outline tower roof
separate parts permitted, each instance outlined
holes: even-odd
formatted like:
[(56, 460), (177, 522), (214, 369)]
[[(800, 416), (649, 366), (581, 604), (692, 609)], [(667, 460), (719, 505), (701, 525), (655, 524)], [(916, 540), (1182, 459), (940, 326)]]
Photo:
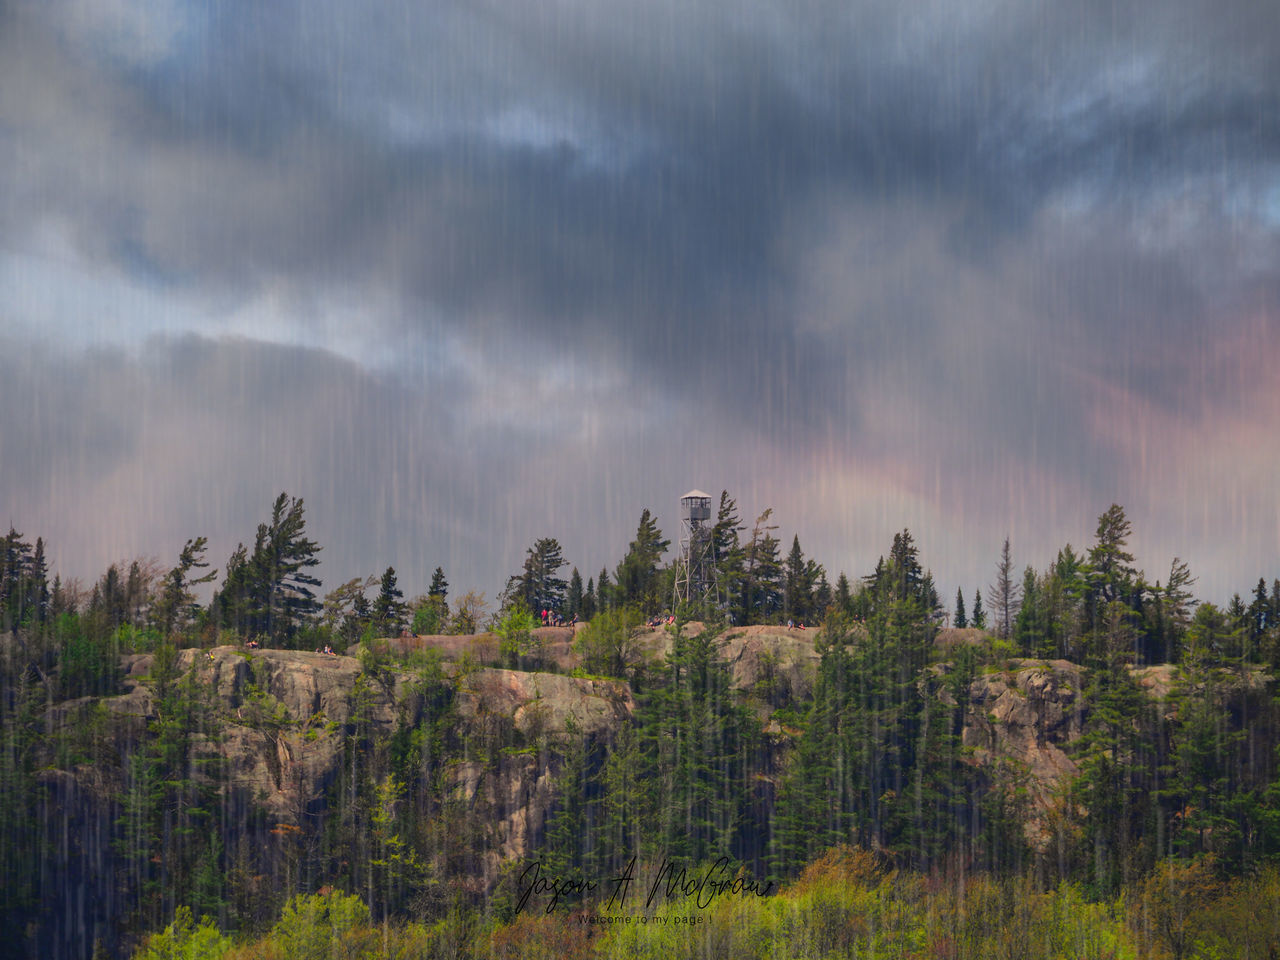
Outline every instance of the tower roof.
[(710, 499), (710, 495), (700, 490), (694, 489), (683, 495), (680, 499), (683, 500), (693, 498)]

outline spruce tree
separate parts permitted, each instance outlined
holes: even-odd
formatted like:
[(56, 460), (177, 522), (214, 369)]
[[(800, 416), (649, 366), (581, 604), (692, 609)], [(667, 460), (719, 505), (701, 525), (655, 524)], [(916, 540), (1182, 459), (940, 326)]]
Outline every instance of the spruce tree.
[(986, 629), (986, 614), (982, 607), (981, 591), (976, 589), (973, 604), (971, 622), (972, 626), (979, 629)]
[(1048, 616), (1041, 582), (1030, 565), (1025, 568), (1020, 592), (1021, 598), (1019, 609), (1013, 625), (1012, 637), (1023, 656), (1051, 656), (1053, 652), (1050, 648)]
[(428, 597), (438, 597), (442, 600), (446, 599), (448, 594), (449, 584), (445, 577), (442, 567), (437, 566), (434, 571), (432, 577), (427, 593)]
[(850, 612), (852, 608), (852, 594), (849, 580), (846, 574), (842, 570), (837, 580), (834, 596), (834, 602), (838, 611), (846, 614)]
[(792, 546), (785, 563), (784, 580), (783, 617), (803, 621), (808, 618), (809, 599), (805, 590), (805, 559), (798, 540), (798, 535), (794, 535)]
[(956, 628), (966, 628), (969, 624), (966, 616), (964, 600), (962, 590), (958, 587), (956, 596), (955, 611), (953, 621)]
[(1268, 626), (1272, 625), (1269, 616), (1270, 605), (1265, 578), (1260, 577), (1255, 588), (1252, 600), (1247, 610), (1249, 638), (1251, 643), (1255, 645), (1259, 644)]
[(572, 569), (567, 593), (565, 615), (570, 618), (576, 615), (581, 616), (584, 599), (584, 589), (579, 570), (575, 565)]
[(627, 554), (617, 568), (614, 582), (620, 603), (637, 605), (647, 613), (652, 613), (658, 608), (661, 601), (657, 587), (658, 575), (658, 563), (671, 542), (663, 538), (654, 518), (646, 507), (642, 512), (635, 539), (630, 544)]
[(771, 534), (778, 526), (768, 522), (772, 514), (772, 508), (767, 508), (757, 519), (753, 527), (751, 538), (743, 552), (742, 613), (741, 623), (766, 623), (781, 611), (783, 603), (783, 571), (778, 552), (780, 542)]
[(823, 620), (833, 604), (833, 593), (823, 568), (818, 566), (818, 575), (813, 596), (814, 602), (814, 620)]
[(33, 561), (31, 545), (24, 541), (21, 534), (11, 527), (8, 533), (0, 542), (0, 617), (4, 627), (14, 634), (31, 616), (30, 581)]
[(394, 636), (399, 634), (404, 627), (407, 614), (407, 607), (403, 600), (403, 592), (398, 588), (395, 568), (388, 566), (381, 577), (380, 590), (373, 607), (373, 622), (375, 631), (381, 636)]
[(606, 570), (602, 568), (596, 581), (596, 613), (601, 612), (614, 607), (614, 591)]
[(732, 615), (736, 611), (740, 612), (742, 607), (741, 596), (743, 576), (743, 559), (740, 534), (746, 530), (739, 517), (736, 500), (728, 495), (727, 491), (721, 491), (716, 523), (712, 530), (712, 551), (716, 566), (721, 600)]

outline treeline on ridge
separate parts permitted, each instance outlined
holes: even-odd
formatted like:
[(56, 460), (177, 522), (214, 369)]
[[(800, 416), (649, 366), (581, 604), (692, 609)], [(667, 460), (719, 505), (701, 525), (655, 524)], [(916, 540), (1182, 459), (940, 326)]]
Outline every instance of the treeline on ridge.
[[(12, 530), (0, 543), (0, 723), (0, 874), (13, 879), (0, 894), (0, 935), (64, 951), (134, 943), (187, 909), (244, 938), (269, 930), (291, 897), (333, 887), (359, 894), (374, 919), (474, 917), (469, 923), (515, 924), (512, 875), (491, 892), (472, 883), (487, 834), (447, 787), (447, 770), (461, 758), (488, 765), (525, 750), (544, 758), (554, 776), (556, 804), (536, 833), (535, 855), (559, 875), (611, 876), (630, 860), (701, 865), (725, 856), (757, 877), (787, 881), (839, 844), (871, 850), (896, 868), (929, 874), (1025, 878), (1039, 889), (1079, 883), (1086, 898), (1112, 901), (1171, 863), (1208, 871), (1221, 883), (1280, 857), (1280, 714), (1273, 681), (1280, 663), (1280, 581), (1257, 586), (1222, 609), (1191, 596), (1192, 573), (1176, 558), (1163, 582), (1148, 583), (1127, 549), (1130, 525), (1118, 505), (1103, 513), (1087, 551), (1064, 546), (1045, 570), (1014, 571), (1007, 541), (990, 587), (945, 612), (912, 535), (904, 529), (866, 576), (828, 583), (825, 568), (805, 556), (796, 537), (784, 558), (768, 510), (748, 528), (724, 493), (712, 537), (721, 578), (719, 603), (671, 610), (672, 572), (661, 560), (670, 545), (646, 509), (623, 560), (582, 584), (553, 537), (536, 539), (491, 615), (475, 591), (454, 599), (439, 567), (425, 593), (406, 602), (393, 568), (322, 591), (314, 572), (320, 547), (306, 536), (302, 501), (281, 493), (251, 543), (234, 550), (218, 579), (201, 536), (187, 541), (169, 570), (141, 561), (112, 567), (86, 592), (48, 573), (44, 545)], [(287, 726), (265, 696), (242, 718), (219, 716), (208, 691), (177, 667), (179, 649), (249, 642), (305, 650), (359, 644), (365, 690), (397, 671), (412, 674), (417, 713), (391, 733), (379, 732), (359, 708), (341, 730), (345, 771), (312, 830), (291, 831), (267, 822), (224, 782), (214, 744), (232, 723)], [(401, 632), (469, 634), (490, 625), (509, 646), (513, 665), (537, 659), (531, 627), (547, 609), (589, 621), (577, 637), (585, 673), (626, 681), (637, 707), (613, 741), (571, 735), (558, 742), (531, 739), (506, 726), (480, 733), (458, 721), (458, 675), (427, 654), (398, 658), (376, 640)], [(1089, 722), (1073, 758), (1080, 773), (1039, 817), (1042, 836), (1028, 835), (1032, 787), (1016, 764), (978, 764), (963, 740), (970, 685), (986, 672), (1018, 670), (1026, 658), (1081, 664)], [(813, 695), (798, 700), (765, 679), (752, 690), (735, 691), (720, 646), (736, 626), (791, 621), (820, 624)], [(55, 904), (78, 883), (64, 837), (69, 827), (100, 834), (104, 926), (80, 933), (60, 929)], [(120, 691), (122, 655), (151, 653), (157, 715), (126, 736), (113, 726), (97, 700)], [(88, 768), (125, 790), (91, 822), (54, 819), (50, 771)], [(676, 617), (669, 655), (656, 661), (631, 641), (643, 620), (670, 611)], [(1170, 693), (1154, 700), (1135, 682), (1135, 667), (1172, 664)], [(948, 621), (981, 628), (937, 642)], [(62, 723), (62, 704), (84, 700), (76, 724)], [(203, 584), (217, 585), (208, 605), (195, 599)]]

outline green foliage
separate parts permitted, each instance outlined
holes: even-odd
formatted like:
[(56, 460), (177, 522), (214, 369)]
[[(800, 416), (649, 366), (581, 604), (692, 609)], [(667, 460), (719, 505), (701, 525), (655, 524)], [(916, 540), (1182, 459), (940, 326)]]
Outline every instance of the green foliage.
[(739, 608), (735, 623), (771, 623), (780, 615), (783, 605), (783, 569), (779, 554), (779, 542), (772, 532), (777, 529), (777, 525), (769, 523), (772, 513), (772, 508), (765, 510), (757, 519), (752, 529), (752, 537), (742, 549)]
[(398, 586), (394, 568), (389, 566), (381, 577), (379, 593), (373, 604), (372, 621), (375, 630), (379, 636), (386, 637), (398, 635), (404, 627), (408, 611), (403, 601), (403, 594)]
[(659, 854), (690, 865), (724, 855), (757, 863), (763, 858), (762, 836), (750, 828), (750, 759), (761, 737), (760, 725), (730, 688), (729, 670), (720, 655), (718, 631), (711, 629), (689, 638), (678, 630), (659, 677), (642, 699), (637, 713), (633, 779), (639, 795), (632, 809), (639, 822), (639, 836), (631, 838), (652, 858)]
[(1045, 600), (1043, 587), (1033, 568), (1028, 566), (1024, 571), (1020, 594), (1020, 605), (1013, 624), (1012, 639), (1022, 656), (1031, 657), (1037, 656), (1048, 657), (1054, 654), (1050, 641), (1049, 613)]
[(161, 644), (154, 655), (150, 680), (155, 699), (155, 718), (148, 722), (145, 738), (125, 761), (124, 792), (120, 802), (121, 815), (117, 823), (117, 852), (127, 865), (137, 915), (155, 925), (155, 920), (199, 899), (201, 907), (217, 904), (221, 899), (215, 883), (198, 871), (198, 866), (212, 855), (216, 877), (218, 846), (211, 847), (209, 839), (217, 799), (216, 780), (227, 761), (212, 748), (216, 745), (215, 721), (207, 690), (198, 677), (196, 668), (180, 673), (178, 653), (168, 644)]
[(520, 598), (510, 604), (495, 624), (493, 630), (499, 636), (501, 656), (512, 669), (517, 668), (526, 660), (540, 660), (542, 652), (541, 639), (533, 632), (539, 621)]
[(659, 588), (658, 563), (671, 542), (663, 537), (647, 507), (642, 512), (635, 538), (630, 544), (626, 555), (615, 572), (616, 604), (638, 606), (645, 614), (658, 611), (669, 593)]
[[(190, 599), (204, 543), (192, 538), (167, 576), (139, 561), (108, 568), (85, 604), (57, 581), (43, 600), (43, 549), (11, 531), (1, 552), (6, 637), (0, 669), (0, 935), (28, 946), (69, 913), (44, 906), (51, 890), (110, 903), (126, 940), (169, 924), (145, 949), (226, 949), (206, 914), (244, 938), (268, 926), (289, 897), (335, 883), (364, 897), (332, 911), (325, 896), (294, 901), (271, 935), (235, 948), (236, 956), (412, 956), (549, 954), (876, 956), (1207, 956), (1280, 952), (1280, 912), (1263, 894), (1280, 892), (1271, 864), (1280, 862), (1280, 707), (1268, 669), (1280, 662), (1280, 582), (1258, 581), (1223, 607), (1193, 601), (1188, 567), (1175, 558), (1166, 585), (1146, 585), (1127, 550), (1128, 524), (1118, 506), (1105, 513), (1087, 557), (1066, 546), (1042, 573), (1026, 567), (1010, 638), (934, 651), (939, 609), (932, 579), (906, 529), (855, 592), (842, 574), (833, 592), (796, 537), (783, 560), (766, 510), (744, 544), (734, 502), (725, 494), (712, 536), (731, 613), (740, 622), (833, 613), (818, 636), (814, 696), (785, 702), (776, 659), (757, 650), (758, 681), (751, 691), (734, 691), (716, 627), (688, 638), (679, 624), (661, 664), (635, 646), (643, 605), (664, 596), (660, 530), (646, 513), (616, 580), (571, 581), (564, 612), (599, 610), (577, 635), (578, 651), (597, 695), (634, 698), (630, 724), (552, 727), (559, 704), (526, 704), (518, 723), (474, 661), (445, 665), (435, 653), (365, 645), (346, 723), (292, 716), (270, 692), (257, 654), (248, 684), (236, 677), (231, 708), (213, 695), (204, 659), (184, 674), (188, 643), (235, 642), (239, 625), (276, 623), (271, 636), (297, 646), (394, 631), (400, 592), (388, 567), (379, 603), (364, 597), (375, 580), (358, 578), (329, 593), (320, 622), (288, 600), (305, 581), (284, 577), (273, 600), (269, 543), (308, 553), (298, 502), (279, 502), (253, 551), (238, 551), (211, 616)], [(803, 877), (783, 897), (714, 907), (722, 923), (705, 935), (554, 933), (519, 917), (500, 935), (492, 924), (515, 916), (508, 897), (487, 904), (478, 879), (498, 832), (474, 814), (509, 774), (550, 792), (549, 818), (525, 824), (532, 855), (564, 873), (611, 877), (632, 857), (651, 870), (665, 858), (690, 869), (725, 855), (759, 877)], [(1073, 753), (1080, 775), (1047, 805), (1022, 766), (973, 734), (976, 682), (1033, 700), (1022, 655), (1083, 663), (1074, 709), (1084, 732)], [(440, 569), (428, 596), (414, 601), (415, 631), (475, 630), (485, 611), (478, 593), (447, 603)], [(518, 597), (504, 607), (491, 642), (513, 667), (539, 666), (534, 613)], [(263, 744), (279, 794), (270, 807), (229, 776), (221, 738), (236, 746)], [(119, 711), (121, 654), (149, 651), (153, 709), (145, 718)], [(537, 541), (524, 572), (554, 590), (558, 542)], [(323, 800), (297, 789), (306, 763), (337, 755)], [(1026, 818), (1033, 793), (1049, 852), (1027, 850)], [(91, 856), (102, 880), (80, 882)], [(877, 851), (874, 857), (839, 847), (849, 841)], [(119, 806), (94, 808), (99, 791)]]
[(566, 618), (583, 615), (584, 588), (581, 576), (576, 566), (572, 568), (568, 589), (564, 614)]
[(959, 744), (955, 734), (960, 718), (919, 681), (929, 660), (935, 626), (916, 597), (896, 595), (913, 591), (910, 577), (899, 576), (908, 557), (903, 554), (880, 569), (871, 587), (880, 597), (864, 629), (839, 616), (829, 617), (816, 643), (821, 657), (814, 695), (780, 798), (775, 841), (775, 861), (784, 874), (792, 872), (831, 845), (851, 838), (862, 844), (899, 851), (917, 863), (927, 864), (947, 850), (969, 815), (965, 789), (970, 783), (959, 760)]
[(810, 864), (792, 885), (765, 895), (720, 896), (703, 908), (663, 899), (647, 911), (612, 911), (633, 922), (589, 926), (578, 919), (604, 913), (608, 892), (572, 918), (502, 909), (500, 922), (486, 922), (479, 911), (455, 899), (434, 924), (391, 922), (375, 928), (362, 901), (338, 892), (293, 897), (268, 935), (235, 948), (207, 920), (196, 926), (183, 908), (168, 929), (149, 938), (134, 960), (236, 957), (246, 960), (367, 960), (418, 957), (569, 960), (632, 958), (708, 960), (729, 956), (760, 960), (783, 956), (806, 960), (853, 956), (867, 960), (927, 956), (963, 960), (1016, 957), (1028, 960), (1189, 960), (1194, 957), (1268, 957), (1280, 949), (1280, 874), (1270, 867), (1249, 878), (1221, 880), (1208, 860), (1164, 861), (1119, 896), (1091, 900), (1078, 885), (1065, 883), (1045, 888), (1024, 877), (940, 877), (897, 869), (881, 855), (841, 845)]
[(202, 536), (187, 540), (181, 551), (177, 565), (165, 576), (160, 594), (156, 601), (153, 618), (161, 637), (168, 638), (172, 632), (185, 632), (200, 611), (191, 588), (211, 582), (216, 578), (216, 569), (198, 577), (192, 577), (192, 571), (209, 567), (204, 560), (207, 543), (206, 538)]
[(1148, 703), (1121, 662), (1117, 660), (1107, 669), (1092, 670), (1085, 698), (1091, 708), (1090, 724), (1077, 746), (1077, 763), (1081, 771), (1073, 789), (1080, 805), (1089, 812), (1087, 837), (1088, 875), (1093, 888), (1100, 894), (1114, 895), (1123, 884), (1130, 883), (1155, 856), (1149, 845), (1156, 835), (1150, 828), (1157, 814), (1150, 786), (1160, 766), (1159, 741), (1142, 734)]
[(825, 583), (825, 575), (822, 567), (810, 559), (805, 559), (797, 536), (793, 536), (792, 546), (785, 563), (783, 577), (783, 617), (788, 620), (812, 624), (825, 609), (826, 604), (818, 602), (817, 592), (820, 580)]
[(417, 636), (441, 634), (447, 621), (447, 608), (442, 610), (437, 602), (429, 597), (428, 601), (416, 607), (414, 611), (410, 628), (411, 632)]
[(400, 829), (405, 791), (404, 787), (394, 775), (387, 775), (378, 783), (373, 801), (371, 820), (372, 847), (369, 865), (373, 875), (373, 888), (377, 893), (379, 912), (383, 919), (400, 910), (418, 884), (424, 872), (424, 867), (416, 853), (403, 837)]
[(120, 676), (119, 657), (123, 646), (126, 650), (130, 645), (120, 641), (121, 631), (116, 631), (106, 637), (95, 637), (88, 632), (82, 618), (74, 613), (67, 612), (59, 615), (53, 623), (53, 637), (59, 648), (58, 675), (61, 696), (66, 699), (84, 696), (109, 695), (116, 692)]
[(321, 582), (308, 571), (320, 563), (316, 554), (322, 549), (306, 536), (303, 501), (282, 492), (273, 503), (270, 522), (259, 525), (251, 554), (240, 544), (226, 564), (224, 582), (212, 605), (219, 622), (238, 631), (243, 636), (265, 635), (277, 644), (289, 641), (322, 609), (313, 591)]
[(333, 960), (337, 958), (353, 958), (366, 955), (360, 948), (364, 946), (361, 928), (367, 928), (370, 921), (370, 910), (360, 898), (337, 891), (318, 895), (299, 895), (290, 899), (283, 909), (280, 919), (271, 931), (271, 940), (281, 956), (294, 960)]
[(134, 955), (134, 960), (219, 960), (226, 955), (232, 946), (231, 940), (221, 934), (213, 920), (205, 915), (197, 925), (193, 920), (191, 910), (183, 905), (177, 909), (173, 922), (161, 932), (150, 936), (139, 951)]
[(528, 551), (522, 572), (509, 578), (504, 596), (503, 608), (509, 606), (518, 600), (529, 610), (539, 613), (543, 610), (558, 611), (563, 608), (567, 587), (566, 582), (558, 576), (558, 570), (565, 565), (560, 544), (555, 538), (539, 538)]
[(43, 539), (37, 538), (34, 550), (12, 526), (9, 531), (0, 541), (0, 629), (16, 634), (20, 627), (44, 624), (49, 614), (50, 596), (48, 588)]
[(597, 614), (575, 637), (575, 648), (582, 658), (586, 671), (592, 674), (626, 679), (642, 663), (643, 652), (636, 634), (644, 622), (643, 613), (635, 606), (624, 606)]

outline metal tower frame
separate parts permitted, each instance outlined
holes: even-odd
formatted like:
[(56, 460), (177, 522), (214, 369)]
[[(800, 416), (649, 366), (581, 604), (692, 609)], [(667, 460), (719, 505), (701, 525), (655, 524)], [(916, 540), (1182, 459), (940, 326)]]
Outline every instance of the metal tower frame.
[(715, 562), (713, 538), (714, 524), (711, 520), (710, 496), (695, 488), (681, 497), (681, 527), (679, 549), (675, 567), (674, 604), (712, 600), (717, 606), (720, 602), (718, 573)]

